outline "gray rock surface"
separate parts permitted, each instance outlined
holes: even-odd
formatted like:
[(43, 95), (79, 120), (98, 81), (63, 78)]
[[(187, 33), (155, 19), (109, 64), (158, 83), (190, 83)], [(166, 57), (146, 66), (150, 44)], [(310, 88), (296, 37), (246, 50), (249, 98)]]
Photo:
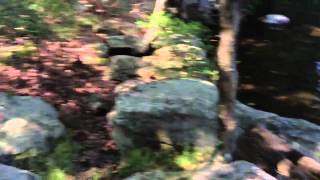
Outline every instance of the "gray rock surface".
[(15, 167), (8, 166), (0, 164), (0, 180), (40, 180), (40, 177), (28, 171), (15, 168)]
[(132, 53), (136, 53), (140, 52), (140, 49), (143, 48), (144, 44), (143, 46), (141, 39), (135, 38), (137, 37), (121, 35), (115, 35), (117, 36), (112, 36), (108, 37), (107, 44), (110, 50), (110, 52), (115, 49), (128, 49), (132, 50)]
[(121, 55), (115, 55), (117, 56), (113, 56), (109, 59), (111, 59), (110, 65), (111, 71), (111, 78), (114, 80), (124, 81), (130, 79), (131, 79), (136, 76), (137, 76), (136, 70), (139, 68), (139, 63), (141, 60), (142, 59), (133, 56)]
[(210, 67), (210, 64), (206, 57), (206, 51), (202, 48), (201, 48), (187, 44), (173, 44), (175, 45), (170, 45), (162, 47), (154, 51), (154, 53), (150, 56), (144, 56), (141, 61), (144, 65), (137, 70), (137, 74), (144, 79), (155, 79), (159, 80), (166, 79), (173, 79), (191, 77), (202, 77), (203, 75), (199, 69), (206, 68)]
[(65, 129), (61, 122), (58, 119), (58, 112), (50, 105), (39, 98), (28, 96), (15, 96), (4, 93), (0, 93), (0, 155), (15, 155), (33, 149), (39, 151), (44, 151), (48, 150), (51, 141), (58, 138), (63, 134)]
[(155, 39), (151, 44), (154, 48), (160, 48), (166, 46), (170, 46), (180, 44), (186, 44), (192, 46), (200, 47), (204, 47), (204, 44), (201, 39), (195, 36), (191, 35), (176, 34), (172, 34), (167, 37), (161, 37), (161, 36)]
[(196, 147), (215, 147), (218, 142), (216, 135), (217, 121), (215, 121), (216, 115), (216, 105), (218, 101), (218, 93), (216, 87), (212, 84), (205, 81), (186, 79), (176, 80), (160, 81), (136, 87), (135, 90), (128, 93), (122, 93), (117, 97), (115, 109), (115, 114), (111, 119), (115, 127), (113, 136), (120, 148), (124, 150), (129, 146), (140, 144), (144, 146), (146, 141), (161, 142), (167, 144), (183, 146), (188, 145), (193, 145)]
[[(115, 111), (112, 119), (115, 126), (114, 137), (121, 148), (125, 149), (127, 144), (136, 145), (135, 139), (144, 140), (149, 138), (153, 140), (157, 139), (163, 142), (171, 144), (180, 144), (216, 145), (216, 130), (218, 127), (216, 110), (216, 106), (218, 101), (218, 93), (216, 88), (212, 83), (204, 81), (183, 79), (181, 80), (166, 80), (148, 84), (141, 84), (134, 88), (130, 87), (133, 91), (122, 93), (117, 97)], [(236, 115), (240, 122), (240, 126), (244, 128), (257, 123), (264, 124), (267, 128), (287, 141), (296, 149), (311, 157), (320, 161), (320, 127), (303, 119), (285, 118), (272, 113), (257, 110), (237, 102), (236, 109)]]
[(270, 130), (274, 133), (285, 139), (288, 143), (292, 145), (293, 148), (298, 150), (306, 155), (314, 158), (320, 162), (320, 126), (314, 124), (302, 119), (290, 118), (282, 117), (275, 114), (258, 110), (255, 109), (240, 103), (237, 103), (236, 110), (236, 114), (240, 122), (240, 125), (244, 128), (248, 127), (251, 124), (255, 124), (259, 123), (264, 125)]
[(259, 168), (253, 164), (245, 161), (237, 161), (230, 164), (219, 165), (209, 166), (197, 171), (193, 172), (164, 172), (159, 170), (150, 172), (141, 173), (137, 173), (137, 174), (127, 178), (126, 180), (151, 180), (149, 179), (156, 180), (182, 180), (186, 179), (195, 180), (249, 180), (276, 180), (276, 179)]

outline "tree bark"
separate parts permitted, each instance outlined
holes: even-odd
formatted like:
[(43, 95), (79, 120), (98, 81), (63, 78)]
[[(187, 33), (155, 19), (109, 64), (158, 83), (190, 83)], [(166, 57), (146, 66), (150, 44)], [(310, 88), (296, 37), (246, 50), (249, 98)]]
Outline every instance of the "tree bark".
[[(139, 48), (139, 53), (143, 53), (147, 51), (148, 51), (150, 45), (153, 40), (157, 37), (157, 32), (158, 34), (159, 30), (157, 27), (149, 27), (143, 37), (142, 41), (142, 45), (143, 45), (140, 50)], [(154, 8), (152, 14), (156, 14), (165, 11), (166, 5), (166, 3), (169, 1), (167, 0), (156, 0)]]
[(237, 121), (234, 114), (234, 109), (236, 98), (237, 87), (238, 81), (238, 75), (236, 65), (236, 53), (237, 37), (239, 29), (241, 19), (240, 0), (220, 0), (219, 9), (219, 14), (220, 34), (219, 32), (220, 39), (217, 51), (217, 60), (218, 66), (220, 73), (220, 78), (218, 82), (218, 87), (220, 92), (219, 115), (220, 122), (222, 126), (222, 132), (221, 137), (225, 144), (225, 151), (231, 154), (234, 149), (236, 138), (236, 136), (238, 129)]

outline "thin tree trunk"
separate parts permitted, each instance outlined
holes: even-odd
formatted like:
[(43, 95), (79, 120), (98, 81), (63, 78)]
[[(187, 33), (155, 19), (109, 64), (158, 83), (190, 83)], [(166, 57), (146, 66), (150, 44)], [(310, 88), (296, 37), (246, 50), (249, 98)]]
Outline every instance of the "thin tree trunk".
[(239, 29), (241, 17), (240, 8), (240, 0), (221, 0), (219, 5), (220, 29), (220, 40), (217, 51), (218, 65), (220, 72), (220, 78), (218, 82), (218, 86), (220, 93), (219, 118), (223, 128), (222, 137), (221, 137), (225, 144), (225, 150), (230, 153), (234, 150), (235, 142), (235, 136), (238, 125), (234, 113), (234, 109), (236, 98), (237, 87), (238, 79), (238, 75), (236, 65), (236, 51), (237, 37)]
[[(288, 164), (281, 164), (283, 161), (278, 161), (274, 164), (280, 167), (273, 167), (272, 170), (278, 170), (278, 174), (282, 170), (285, 175), (289, 178), (295, 174), (299, 174), (300, 178), (304, 177), (307, 179), (320, 179), (320, 163), (315, 160), (300, 153), (291, 148), (290, 145), (283, 140), (278, 136), (263, 128), (257, 128), (257, 134), (253, 133), (250, 135), (243, 134), (244, 137), (249, 136), (248, 140), (246, 143), (238, 139), (240, 132), (234, 110), (236, 101), (236, 97), (238, 76), (236, 65), (236, 59), (237, 39), (241, 18), (240, 0), (220, 0), (219, 14), (220, 18), (220, 40), (217, 52), (218, 61), (218, 65), (220, 72), (220, 78), (218, 84), (220, 92), (219, 117), (221, 123), (223, 127), (222, 139), (225, 144), (225, 151), (231, 155), (235, 154), (236, 147), (238, 144), (238, 152), (245, 153), (245, 149), (248, 148), (247, 155), (243, 159), (250, 161), (254, 163), (260, 163), (249, 159), (256, 158), (263, 161), (263, 163), (270, 163), (270, 159), (278, 156), (291, 162)], [(260, 156), (266, 152), (270, 154), (264, 159)], [(252, 143), (254, 138), (258, 141), (253, 143), (253, 145), (258, 147), (253, 148), (250, 143)], [(274, 149), (274, 147), (279, 148), (281, 149)]]
[[(150, 27), (150, 29), (149, 27), (144, 35), (142, 42), (143, 46), (140, 50), (139, 49), (140, 53), (142, 53), (146, 52), (148, 50), (151, 43), (157, 36), (157, 34), (159, 31), (160, 30), (156, 27)], [(165, 11), (166, 5), (166, 4), (168, 0), (156, 0), (154, 9), (152, 14), (156, 14), (161, 12), (164, 11)]]
[(157, 13), (165, 10), (166, 4), (168, 0), (156, 0), (155, 5), (153, 12), (153, 13)]

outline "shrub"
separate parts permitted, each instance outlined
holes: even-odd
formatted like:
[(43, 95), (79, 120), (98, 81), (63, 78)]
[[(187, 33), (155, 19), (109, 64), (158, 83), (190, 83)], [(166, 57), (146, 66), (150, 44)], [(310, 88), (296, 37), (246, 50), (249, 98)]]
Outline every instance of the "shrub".
[(187, 36), (189, 35), (193, 35), (198, 37), (203, 38), (207, 37), (209, 30), (207, 27), (198, 22), (186, 22), (180, 19), (173, 17), (173, 15), (168, 13), (162, 12), (158, 12), (160, 13), (155, 13), (148, 17), (146, 21), (137, 21), (136, 23), (139, 27), (144, 28), (156, 28), (160, 29), (159, 34), (157, 34), (161, 37), (167, 37), (173, 34), (179, 34)]
[[(68, 174), (72, 171), (73, 165), (73, 161), (77, 156), (80, 149), (80, 146), (71, 141), (68, 137), (60, 141), (51, 153), (46, 153), (40, 154), (37, 152), (31, 151), (21, 154), (16, 157), (16, 161), (17, 165), (23, 167), (21, 168), (27, 169), (40, 175), (43, 179), (54, 180), (65, 180)], [(21, 162), (25, 162), (22, 165)]]
[[(23, 0), (25, 1), (17, 0), (1, 0), (0, 9), (0, 34), (11, 37), (24, 36), (30, 36), (34, 38), (47, 38), (53, 34), (57, 30), (61, 30), (57, 27), (72, 27), (74, 23), (74, 17), (75, 13), (73, 7), (73, 3), (69, 0), (70, 1), (58, 0)], [(57, 34), (58, 36), (61, 34)]]

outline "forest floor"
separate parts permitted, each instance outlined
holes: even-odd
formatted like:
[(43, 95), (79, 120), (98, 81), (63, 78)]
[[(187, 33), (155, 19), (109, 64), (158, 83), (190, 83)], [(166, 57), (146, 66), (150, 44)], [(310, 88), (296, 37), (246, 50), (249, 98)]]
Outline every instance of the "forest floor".
[[(31, 96), (38, 96), (55, 106), (59, 113), (60, 119), (66, 126), (72, 139), (76, 142), (81, 145), (81, 149), (73, 163), (75, 166), (72, 175), (78, 179), (86, 179), (86, 177), (93, 177), (90, 173), (92, 169), (108, 169), (110, 172), (115, 170), (119, 162), (119, 154), (115, 145), (110, 136), (111, 126), (107, 121), (105, 115), (113, 107), (114, 99), (113, 89), (117, 84), (117, 82), (109, 80), (108, 73), (108, 67), (104, 62), (103, 54), (97, 50), (97, 44), (106, 42), (107, 34), (93, 32), (92, 27), (88, 27), (82, 26), (78, 31), (77, 35), (71, 39), (55, 40), (41, 39), (36, 42), (28, 36), (18, 37), (11, 39), (4, 36), (0, 36), (0, 91), (16, 95)], [(127, 24), (132, 25), (136, 19), (143, 15), (139, 9), (131, 9), (129, 14), (110, 15), (108, 9), (101, 11), (100, 7), (93, 4), (90, 11), (84, 12), (86, 17), (89, 13), (99, 19), (110, 19), (116, 24)], [(95, 109), (90, 106), (91, 99), (97, 97), (106, 103), (104, 109)], [(135, 1), (136, 4), (131, 7), (140, 7), (139, 1)], [(116, 30), (120, 31), (121, 27), (118, 26)], [(128, 30), (128, 28), (122, 28), (122, 30)]]

